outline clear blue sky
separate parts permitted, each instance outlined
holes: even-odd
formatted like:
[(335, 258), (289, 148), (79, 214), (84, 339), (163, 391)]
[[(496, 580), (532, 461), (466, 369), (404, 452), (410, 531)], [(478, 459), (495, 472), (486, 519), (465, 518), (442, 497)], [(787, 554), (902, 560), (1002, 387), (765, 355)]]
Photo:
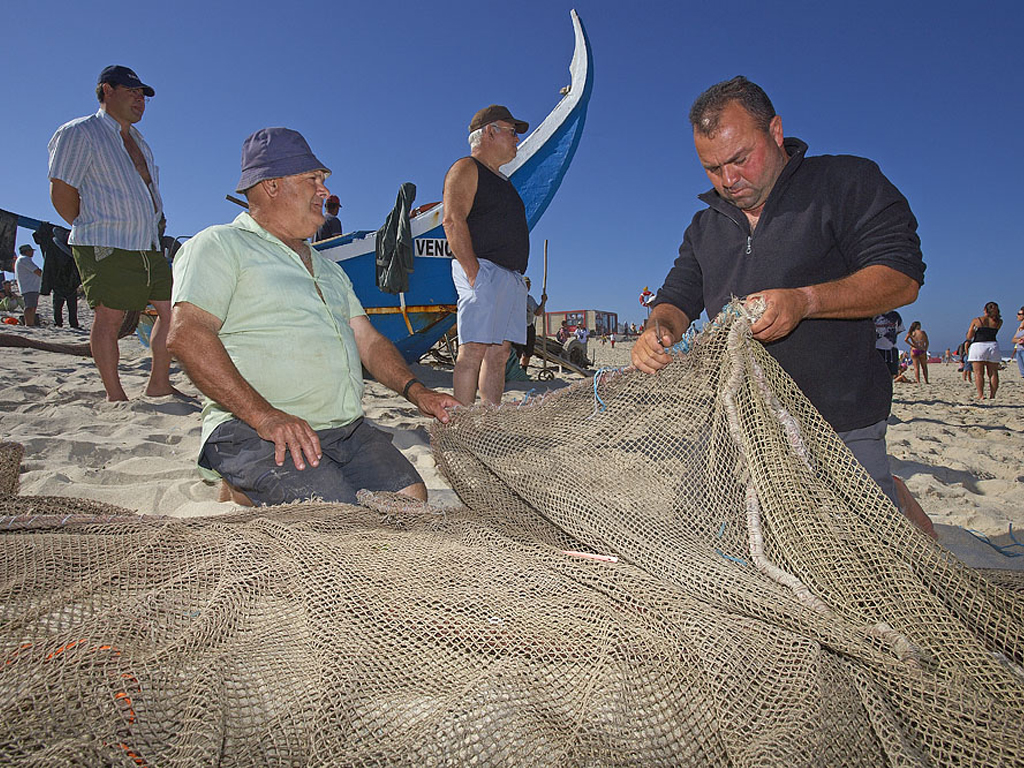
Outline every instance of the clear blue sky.
[(0, 56), (7, 106), (0, 124), (0, 208), (57, 221), (48, 199), (46, 144), (58, 124), (95, 111), (96, 74), (108, 63), (127, 64), (157, 90), (139, 127), (155, 151), (171, 234), (184, 235), (232, 218), (239, 209), (223, 199), (237, 183), (241, 141), (254, 129), (281, 124), (302, 131), (320, 157), (335, 170), (328, 186), (342, 198), (345, 229), (375, 229), (383, 223), (402, 181), (417, 183), (419, 203), (440, 199), (443, 174), (465, 150), (466, 125), (475, 110), (496, 101), (535, 125), (549, 112), (567, 81), (573, 42), (569, 8), (577, 7), (594, 48), (595, 86), (581, 146), (556, 198), (532, 234), (531, 276), (539, 287), (544, 238), (550, 240), (549, 309), (594, 308), (619, 312), (620, 320), (637, 322), (645, 315), (636, 298), (645, 285), (659, 287), (708, 182), (696, 159), (686, 118), (690, 103), (706, 85), (743, 73), (766, 88), (783, 120), (785, 133), (808, 141), (811, 153), (848, 153), (872, 158), (905, 194), (918, 218), (928, 270), (918, 303), (902, 311), (906, 323), (919, 318), (938, 349), (956, 345), (987, 300), (998, 301), (1008, 324), (1024, 301), (1024, 240), (1019, 222), (1024, 176), (1024, 4), (1017, 2), (734, 2), (722, 4), (607, 0), (492, 2), (265, 2), (59, 2), (9, 4)]

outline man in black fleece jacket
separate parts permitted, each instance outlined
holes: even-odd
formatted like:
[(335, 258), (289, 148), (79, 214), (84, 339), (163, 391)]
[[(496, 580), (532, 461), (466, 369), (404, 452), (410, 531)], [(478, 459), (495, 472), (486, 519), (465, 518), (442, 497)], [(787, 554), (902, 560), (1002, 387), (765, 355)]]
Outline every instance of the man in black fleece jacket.
[(808, 145), (796, 138), (784, 138), (781, 119), (762, 89), (742, 76), (711, 87), (695, 101), (690, 114), (697, 154), (714, 188), (699, 198), (711, 207), (697, 213), (687, 229), (676, 260), (656, 298), (647, 330), (632, 348), (633, 366), (652, 374), (669, 363), (665, 348), (676, 342), (705, 308), (713, 318), (733, 295), (763, 299), (767, 308), (751, 331), (785, 369), (896, 505), (901, 507), (886, 455), (885, 431), (891, 403), (891, 377), (875, 349), (874, 316), (915, 301), (925, 273), (916, 221), (906, 200), (870, 160), (848, 156), (805, 156)]

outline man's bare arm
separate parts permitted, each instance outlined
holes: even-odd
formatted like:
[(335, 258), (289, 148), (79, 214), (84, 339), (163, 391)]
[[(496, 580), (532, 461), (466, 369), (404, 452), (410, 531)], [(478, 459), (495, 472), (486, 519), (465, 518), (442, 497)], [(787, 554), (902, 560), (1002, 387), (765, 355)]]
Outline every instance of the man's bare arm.
[(467, 219), (473, 204), (478, 184), (478, 170), (474, 161), (470, 158), (462, 158), (451, 167), (445, 179), (443, 197), (444, 212), (443, 225), (448, 243), (455, 257), (466, 273), (471, 285), (475, 284), (479, 263), (473, 247)]
[(50, 178), (50, 197), (55, 210), (69, 225), (73, 225), (74, 220), (78, 217), (80, 210), (80, 196), (77, 189), (58, 179)]
[(839, 280), (793, 289), (771, 289), (758, 292), (745, 297), (748, 301), (759, 297), (764, 299), (766, 304), (764, 314), (751, 328), (755, 339), (765, 343), (785, 337), (803, 320), (808, 318), (851, 319), (868, 318), (911, 303), (916, 299), (920, 285), (912, 278), (887, 266), (871, 265)]
[[(349, 323), (353, 330), (361, 361), (378, 382), (401, 394), (405, 386), (414, 376), (395, 346), (374, 328), (366, 316), (359, 316), (351, 319)], [(449, 420), (448, 409), (461, 404), (451, 396), (431, 390), (417, 381), (408, 391), (408, 397), (424, 415), (432, 416), (446, 424)]]
[(190, 303), (180, 302), (174, 306), (167, 344), (169, 351), (182, 363), (191, 379), (200, 390), (254, 429), (260, 437), (275, 444), (275, 461), (281, 467), (289, 450), (297, 470), (305, 469), (306, 461), (316, 467), (322, 454), (317, 435), (306, 421), (275, 408), (258, 393), (241, 375), (219, 339), (218, 332), (223, 323), (216, 316)]
[(652, 311), (644, 331), (637, 339), (631, 351), (631, 356), (633, 367), (650, 374), (662, 369), (671, 361), (671, 356), (664, 351), (679, 340), (687, 330), (691, 322), (687, 315), (673, 305), (664, 303), (656, 306)]

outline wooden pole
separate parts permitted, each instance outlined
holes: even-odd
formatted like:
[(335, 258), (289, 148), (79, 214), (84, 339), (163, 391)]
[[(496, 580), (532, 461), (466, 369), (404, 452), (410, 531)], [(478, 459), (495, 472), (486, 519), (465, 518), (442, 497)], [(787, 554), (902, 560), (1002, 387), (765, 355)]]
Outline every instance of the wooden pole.
[(548, 240), (545, 238), (544, 244), (543, 273), (542, 293), (546, 293), (547, 276), (548, 266)]
[[(547, 278), (548, 268), (548, 241), (546, 238), (544, 242), (543, 267), (542, 294), (546, 295)], [(544, 371), (546, 371), (548, 362), (547, 355), (547, 309), (545, 304), (545, 312), (543, 320), (543, 342), (545, 354), (542, 357), (542, 366)]]

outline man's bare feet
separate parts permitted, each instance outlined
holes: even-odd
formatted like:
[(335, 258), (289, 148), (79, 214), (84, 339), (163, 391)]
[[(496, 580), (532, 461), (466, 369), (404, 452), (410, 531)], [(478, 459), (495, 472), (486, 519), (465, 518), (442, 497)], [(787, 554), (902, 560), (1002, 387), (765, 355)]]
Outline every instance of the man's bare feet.
[(186, 399), (195, 399), (194, 396), (184, 393), (172, 386), (170, 386), (166, 391), (162, 389), (158, 390), (150, 390), (148, 387), (145, 393), (146, 397), (162, 397), (173, 396)]
[(253, 503), (246, 494), (226, 481), (222, 479), (218, 497), (218, 502), (231, 502), (241, 506), (252, 507)]

